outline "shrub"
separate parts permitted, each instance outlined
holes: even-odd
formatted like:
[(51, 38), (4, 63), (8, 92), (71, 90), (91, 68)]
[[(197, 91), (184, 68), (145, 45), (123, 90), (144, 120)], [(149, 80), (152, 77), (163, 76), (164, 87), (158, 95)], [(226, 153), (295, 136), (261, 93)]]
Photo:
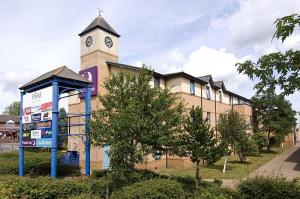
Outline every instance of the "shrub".
[(252, 136), (253, 139), (256, 143), (258, 147), (258, 150), (261, 151), (262, 151), (263, 147), (266, 146), (267, 146), (268, 142), (266, 135), (266, 133), (262, 131), (256, 131), (258, 132), (254, 132)]
[(92, 173), (91, 177), (94, 178), (99, 178), (106, 177), (108, 172), (108, 170), (104, 169), (100, 170), (93, 170)]
[(258, 155), (258, 147), (254, 140), (251, 137), (247, 136), (245, 138), (240, 141), (236, 143), (236, 150), (239, 158), (241, 162), (245, 162), (246, 160), (246, 156), (251, 155)]
[(162, 179), (151, 179), (153, 180), (149, 180), (133, 184), (134, 185), (127, 186), (118, 191), (114, 192), (111, 197), (113, 199), (131, 199), (135, 198), (152, 199), (158, 199), (156, 198), (165, 199), (170, 199), (168, 198), (176, 199), (180, 199), (184, 198), (184, 194), (180, 184), (178, 182), (170, 180)]
[(238, 191), (241, 195), (242, 198), (249, 199), (261, 198), (268, 199), (282, 199), (280, 198), (298, 199), (300, 195), (300, 185), (298, 181), (290, 181), (285, 178), (276, 176), (266, 176), (268, 177), (260, 176), (255, 176), (257, 177), (250, 178), (243, 181), (242, 181), (238, 187)]

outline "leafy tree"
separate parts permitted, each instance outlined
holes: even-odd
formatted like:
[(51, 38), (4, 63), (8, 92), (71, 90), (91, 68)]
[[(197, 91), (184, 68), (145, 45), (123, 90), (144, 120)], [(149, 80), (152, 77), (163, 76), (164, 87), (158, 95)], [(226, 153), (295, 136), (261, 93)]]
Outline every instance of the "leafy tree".
[[(283, 95), (288, 95), (300, 90), (300, 51), (290, 49), (284, 53), (278, 52), (262, 56), (255, 62), (248, 60), (242, 63), (237, 63), (238, 71), (239, 73), (246, 74), (252, 81), (255, 77), (259, 82), (255, 85), (255, 89), (257, 89), (257, 94), (270, 93), (275, 93), (275, 88), (279, 87)], [(283, 17), (275, 21), (277, 29), (273, 37), (280, 39), (283, 43), (286, 38), (292, 34), (296, 25), (300, 26), (300, 14), (293, 14), (288, 16)]]
[[(226, 144), (227, 148), (236, 149), (238, 144), (240, 145), (241, 147), (246, 140), (245, 137), (247, 136), (246, 131), (248, 127), (248, 125), (246, 121), (237, 111), (232, 110), (220, 115), (220, 118), (217, 126), (221, 136), (222, 141)], [(227, 153), (225, 156), (224, 168), (223, 170), (224, 174), (226, 170), (227, 158)], [(242, 161), (245, 159), (239, 159)]]
[(246, 161), (246, 156), (249, 155), (258, 155), (259, 149), (258, 151), (258, 147), (256, 143), (251, 137), (250, 135), (246, 134), (244, 136), (240, 138), (240, 140), (235, 143), (235, 148), (237, 152), (239, 158), (242, 163)]
[(195, 109), (194, 106), (190, 109), (190, 114), (186, 117), (184, 127), (184, 132), (179, 136), (181, 143), (180, 152), (180, 156), (189, 157), (192, 162), (196, 163), (196, 171), (195, 175), (196, 179), (196, 190), (200, 189), (199, 188), (200, 174), (199, 175), (200, 167), (200, 161), (206, 157), (207, 157), (211, 148), (214, 148), (217, 143), (216, 139), (214, 137), (214, 133), (213, 129), (211, 129), (209, 124), (208, 124), (206, 119), (203, 119), (203, 114), (202, 109), (197, 106)]
[(266, 95), (262, 95), (252, 98), (253, 115), (255, 115), (254, 119), (256, 120), (256, 125), (255, 129), (258, 131), (262, 131), (266, 132), (267, 138), (267, 146), (269, 152), (271, 149), (271, 144), (270, 139), (272, 134), (275, 135), (278, 141), (283, 141), (284, 137), (292, 131), (296, 121), (295, 113), (292, 109), (291, 104), (281, 96), (273, 94), (268, 94)]
[[(63, 124), (68, 124), (68, 117), (67, 117), (65, 108), (60, 108), (59, 113), (60, 113), (59, 116), (59, 122)], [(68, 142), (67, 136), (59, 136), (58, 139), (58, 146), (60, 149), (68, 147), (67, 146), (67, 140)], [(68, 132), (68, 126), (66, 125), (59, 125), (58, 130), (59, 134), (67, 134)]]
[(290, 14), (292, 15), (285, 16), (276, 20), (275, 22), (276, 24), (276, 31), (273, 37), (275, 37), (282, 40), (282, 42), (293, 33), (296, 25), (298, 25), (300, 28), (300, 15), (298, 14)]
[(182, 119), (182, 115), (184, 111), (183, 103), (180, 99), (175, 97), (168, 89), (161, 89), (158, 87), (153, 87), (149, 84), (153, 76), (153, 72), (143, 65), (143, 68), (135, 74), (131, 74), (122, 72), (114, 75), (103, 84), (108, 94), (99, 97), (100, 106), (92, 113), (91, 128), (91, 136), (93, 144), (97, 146), (102, 146), (105, 144), (110, 144), (110, 165), (111, 169), (116, 175), (123, 176), (134, 169), (135, 164), (143, 162), (145, 157), (150, 154), (154, 155), (158, 151), (165, 154), (167, 147), (169, 153), (173, 150), (172, 146), (176, 136), (181, 131)]
[(11, 105), (6, 106), (4, 111), (3, 114), (8, 115), (20, 115), (20, 103), (19, 101), (15, 101), (10, 104)]
[(268, 140), (265, 132), (260, 130), (256, 131), (254, 131), (252, 137), (252, 138), (256, 143), (258, 147), (258, 150), (261, 151), (262, 151), (263, 147), (268, 145)]

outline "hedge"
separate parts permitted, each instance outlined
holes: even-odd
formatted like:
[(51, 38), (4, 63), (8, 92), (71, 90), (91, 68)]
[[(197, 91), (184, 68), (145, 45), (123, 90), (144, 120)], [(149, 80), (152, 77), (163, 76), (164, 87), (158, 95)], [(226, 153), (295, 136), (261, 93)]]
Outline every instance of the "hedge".
[(108, 183), (105, 179), (101, 179), (97, 180), (89, 178), (76, 178), (52, 179), (48, 177), (42, 177), (32, 178), (26, 177), (4, 176), (0, 176), (0, 198), (14, 198), (19, 199), (23, 198), (32, 199), (43, 199), (66, 198), (78, 198), (86, 196), (91, 196), (91, 198), (105, 198), (106, 191), (106, 187)]
[(285, 178), (276, 176), (255, 176), (257, 177), (249, 178), (241, 182), (237, 188), (237, 189), (240, 194), (242, 198), (247, 199), (258, 199), (262, 198), (267, 199), (280, 199), (284, 198), (295, 199), (299, 199), (300, 197), (300, 185), (298, 181), (294, 180), (295, 181), (290, 181)]
[(178, 182), (172, 180), (160, 179), (151, 179), (153, 180), (149, 180), (137, 183), (124, 187), (118, 191), (112, 193), (111, 199), (158, 199), (156, 198), (163, 199), (170, 199), (168, 198), (177, 199), (182, 199), (184, 198), (184, 194), (183, 190), (181, 186)]

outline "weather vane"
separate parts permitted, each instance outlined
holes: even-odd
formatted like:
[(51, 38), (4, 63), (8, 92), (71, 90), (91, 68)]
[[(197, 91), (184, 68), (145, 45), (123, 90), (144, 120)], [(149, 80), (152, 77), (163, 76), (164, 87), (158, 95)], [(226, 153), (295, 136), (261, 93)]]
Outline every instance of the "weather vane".
[(101, 15), (101, 13), (104, 12), (104, 11), (98, 8), (97, 7), (98, 11), (100, 17)]

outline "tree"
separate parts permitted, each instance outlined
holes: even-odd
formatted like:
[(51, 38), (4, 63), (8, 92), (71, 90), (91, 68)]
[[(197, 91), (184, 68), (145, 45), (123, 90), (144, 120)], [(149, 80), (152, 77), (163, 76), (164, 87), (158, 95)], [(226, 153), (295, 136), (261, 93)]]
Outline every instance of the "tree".
[(277, 39), (281, 39), (282, 42), (284, 42), (286, 38), (290, 36), (294, 31), (296, 25), (298, 25), (300, 28), (300, 15), (298, 14), (290, 14), (292, 15), (285, 16), (276, 20), (275, 22), (276, 24), (276, 31), (273, 37), (276, 37)]
[(153, 76), (153, 72), (145, 66), (135, 74), (131, 74), (122, 72), (114, 75), (103, 84), (108, 94), (99, 97), (100, 106), (92, 113), (91, 128), (91, 135), (92, 141), (95, 146), (102, 146), (106, 144), (110, 144), (110, 167), (113, 172), (118, 173), (122, 176), (127, 173), (133, 170), (136, 163), (142, 163), (147, 155), (154, 154), (158, 151), (165, 154), (167, 148), (169, 153), (173, 150), (171, 146), (177, 135), (181, 130), (182, 120), (182, 115), (184, 111), (183, 102), (172, 94), (168, 89), (162, 89), (158, 87), (153, 87), (149, 84)]
[[(243, 144), (246, 140), (245, 138), (247, 135), (246, 131), (248, 127), (248, 125), (246, 121), (237, 111), (232, 110), (220, 115), (220, 118), (217, 126), (221, 136), (222, 141), (226, 144), (227, 148), (233, 149), (237, 149), (237, 145), (242, 146)], [(224, 174), (226, 170), (227, 158), (227, 153), (225, 156), (224, 168), (223, 170)], [(246, 159), (242, 158), (241, 160), (242, 162)], [(238, 156), (241, 157), (243, 156)]]
[[(68, 121), (68, 115), (67, 117), (65, 108), (60, 108), (59, 111), (60, 115), (59, 113), (59, 123), (63, 124), (61, 125), (59, 125), (58, 130), (59, 134), (68, 134), (68, 125), (67, 127)], [(58, 146), (60, 149), (68, 147), (67, 146), (67, 140), (68, 142), (67, 136), (59, 136), (58, 139)]]
[[(300, 51), (291, 49), (283, 53), (279, 52), (273, 53), (266, 55), (261, 56), (258, 61), (254, 62), (250, 60), (246, 60), (245, 62), (236, 64), (239, 73), (246, 74), (252, 81), (255, 77), (259, 82), (255, 85), (255, 89), (257, 89), (257, 94), (270, 93), (275, 93), (275, 88), (279, 87), (282, 95), (288, 95), (300, 90)], [(275, 21), (277, 29), (273, 37), (280, 39), (283, 43), (286, 38), (292, 34), (296, 25), (300, 26), (300, 14), (293, 14), (288, 16), (283, 17)]]
[(279, 142), (283, 141), (284, 137), (292, 131), (296, 121), (295, 113), (292, 109), (291, 104), (281, 96), (274, 94), (265, 94), (267, 95), (262, 95), (254, 97), (252, 99), (253, 115), (255, 115), (254, 120), (256, 120), (254, 129), (257, 131), (262, 131), (266, 132), (267, 136), (267, 148), (269, 152), (271, 149), (271, 143), (270, 141), (272, 133), (276, 137)]
[(199, 175), (200, 167), (200, 163), (201, 159), (207, 156), (208, 151), (212, 144), (216, 145), (216, 141), (214, 137), (214, 133), (210, 126), (207, 122), (207, 120), (203, 119), (203, 114), (202, 109), (197, 106), (195, 109), (194, 106), (190, 109), (189, 115), (186, 117), (184, 125), (184, 132), (180, 136), (181, 145), (180, 152), (180, 156), (189, 157), (193, 163), (196, 163), (196, 171), (195, 175), (196, 181), (196, 190), (200, 189), (199, 188), (200, 174)]
[(3, 114), (8, 115), (20, 115), (20, 103), (19, 101), (15, 101), (10, 104), (11, 105), (6, 106), (4, 111)]

